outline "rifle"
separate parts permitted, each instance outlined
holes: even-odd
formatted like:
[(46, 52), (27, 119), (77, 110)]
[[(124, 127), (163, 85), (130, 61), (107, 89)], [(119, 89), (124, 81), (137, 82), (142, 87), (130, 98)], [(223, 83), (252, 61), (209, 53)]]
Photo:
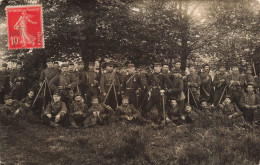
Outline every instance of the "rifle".
[[(106, 101), (110, 92), (115, 80), (113, 80), (110, 86), (105, 98), (103, 102), (104, 105)], [(113, 74), (115, 73), (116, 69), (114, 69), (113, 73), (111, 75), (109, 81), (111, 79)]]
[(211, 96), (210, 95), (205, 89), (204, 86), (202, 86), (202, 90), (203, 90), (207, 97)]
[(225, 88), (224, 88), (219, 101), (217, 105), (219, 105), (223, 97), (227, 87), (225, 85)]
[(162, 95), (163, 109), (163, 113), (164, 123), (166, 123), (166, 117), (165, 104), (165, 95)]
[(190, 90), (192, 97), (197, 108), (199, 108), (196, 100), (195, 99), (195, 98), (190, 88), (187, 89)]

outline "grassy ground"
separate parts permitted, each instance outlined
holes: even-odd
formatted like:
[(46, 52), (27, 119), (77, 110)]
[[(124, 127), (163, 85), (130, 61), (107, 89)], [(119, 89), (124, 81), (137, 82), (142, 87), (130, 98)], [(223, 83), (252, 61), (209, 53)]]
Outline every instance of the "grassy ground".
[(260, 130), (235, 127), (225, 118), (214, 115), (213, 119), (203, 118), (201, 122), (194, 126), (187, 126), (180, 128), (169, 126), (161, 130), (154, 130), (148, 125), (143, 126), (131, 124), (125, 124), (119, 123), (108, 126), (99, 126), (88, 129), (78, 129), (60, 128), (56, 129), (50, 128), (44, 125), (34, 125), (24, 122), (20, 122), (12, 125), (0, 127), (0, 146), (1, 162), (8, 164), (90, 164), (201, 164), (258, 164), (260, 159)]

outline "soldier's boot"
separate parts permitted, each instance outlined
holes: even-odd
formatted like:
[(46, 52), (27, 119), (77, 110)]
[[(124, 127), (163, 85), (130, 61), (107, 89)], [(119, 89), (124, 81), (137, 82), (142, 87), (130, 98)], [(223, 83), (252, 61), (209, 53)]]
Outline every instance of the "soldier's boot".
[(54, 128), (58, 128), (60, 125), (58, 123), (54, 122), (50, 122), (50, 126)]
[(70, 127), (73, 128), (79, 128), (79, 127), (76, 123), (75, 121), (71, 121), (70, 123)]

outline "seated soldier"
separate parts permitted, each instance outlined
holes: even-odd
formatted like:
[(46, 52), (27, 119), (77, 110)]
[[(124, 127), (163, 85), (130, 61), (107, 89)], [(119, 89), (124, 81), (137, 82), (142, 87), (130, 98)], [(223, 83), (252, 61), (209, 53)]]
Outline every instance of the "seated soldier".
[(243, 114), (239, 109), (236, 104), (231, 102), (231, 97), (230, 95), (226, 95), (224, 101), (220, 104), (218, 105), (218, 109), (219, 107), (221, 113), (222, 113), (226, 116), (233, 122), (234, 126), (244, 127), (251, 128), (251, 126), (247, 123), (246, 122), (243, 117)]
[(34, 92), (31, 88), (28, 92), (28, 96), (24, 98), (20, 101), (20, 106), (15, 113), (20, 119), (23, 119), (29, 121), (27, 122), (31, 122), (35, 123), (39, 122), (39, 117), (38, 119), (37, 115), (33, 112), (32, 107), (33, 109), (32, 105), (34, 101)]
[(15, 120), (15, 113), (19, 107), (20, 105), (18, 101), (16, 100), (12, 100), (11, 96), (7, 95), (5, 97), (5, 103), (4, 105), (0, 107), (0, 123), (7, 124), (8, 124), (13, 121)]
[(119, 119), (123, 120), (124, 121), (138, 121), (142, 123), (147, 122), (149, 121), (147, 120), (141, 116), (141, 113), (135, 108), (133, 104), (129, 104), (129, 97), (125, 96), (124, 96), (122, 100), (122, 104), (118, 107), (116, 108), (116, 112), (119, 117)]
[(87, 113), (87, 116), (83, 123), (84, 123), (84, 127), (90, 127), (94, 126), (98, 124), (98, 125), (102, 125), (106, 122), (113, 121), (114, 119), (114, 110), (109, 106), (105, 104), (99, 102), (98, 98), (95, 96), (93, 96), (91, 102), (92, 106), (89, 109)]
[(69, 124), (74, 128), (78, 128), (79, 126), (77, 125), (83, 125), (83, 121), (84, 121), (87, 115), (88, 107), (86, 103), (85, 104), (81, 94), (76, 92), (74, 100), (70, 106), (68, 110), (68, 118)]
[(166, 121), (168, 123), (172, 123), (176, 124), (178, 122), (181, 112), (182, 114), (180, 107), (178, 106), (176, 98), (172, 98), (170, 102), (170, 106), (167, 110)]
[(260, 111), (259, 112), (260, 106), (260, 97), (256, 94), (254, 92), (254, 88), (252, 83), (249, 83), (247, 86), (247, 92), (243, 94), (240, 100), (240, 105), (242, 109), (241, 109), (244, 114), (245, 119), (250, 122), (252, 122), (256, 124), (259, 123)]
[(178, 123), (179, 124), (193, 124), (197, 123), (199, 118), (199, 114), (193, 110), (190, 104), (188, 103), (186, 103), (185, 106), (184, 112), (180, 115), (180, 119)]
[(55, 128), (59, 126), (59, 124), (60, 124), (65, 121), (65, 116), (67, 112), (67, 108), (65, 103), (61, 101), (61, 94), (59, 92), (55, 92), (53, 95), (53, 101), (50, 102), (47, 107), (44, 111), (44, 114), (43, 119), (46, 123)]

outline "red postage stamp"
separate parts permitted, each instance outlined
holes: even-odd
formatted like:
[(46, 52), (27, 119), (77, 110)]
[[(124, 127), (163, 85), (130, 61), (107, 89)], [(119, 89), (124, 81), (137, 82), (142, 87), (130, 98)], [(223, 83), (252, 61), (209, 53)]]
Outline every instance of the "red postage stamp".
[(40, 48), (44, 48), (44, 42), (42, 14), (42, 6), (38, 5), (33, 5), (35, 6), (10, 6), (6, 7), (7, 20), (8, 30), (8, 45), (9, 49), (25, 49)]

